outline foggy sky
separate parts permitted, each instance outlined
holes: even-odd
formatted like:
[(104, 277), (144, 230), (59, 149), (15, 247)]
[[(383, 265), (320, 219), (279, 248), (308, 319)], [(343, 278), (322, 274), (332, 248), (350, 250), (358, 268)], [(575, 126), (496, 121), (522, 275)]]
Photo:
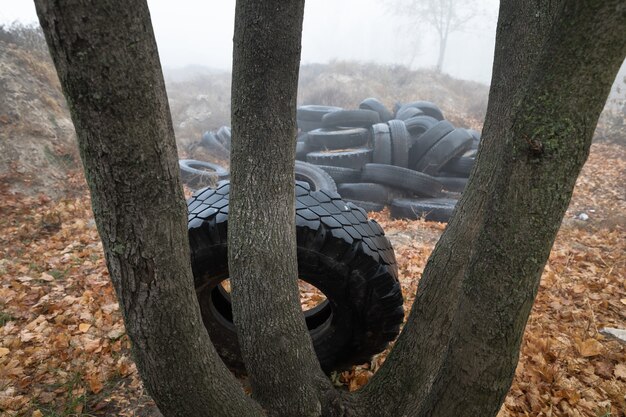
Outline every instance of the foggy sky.
[[(302, 63), (324, 63), (333, 59), (367, 61), (401, 64), (413, 67), (434, 67), (437, 56), (438, 44), (433, 31), (409, 16), (401, 17), (391, 14), (382, 0), (310, 0), (306, 2), (302, 47)], [(235, 0), (206, 1), (198, 0), (148, 0), (161, 60), (163, 67), (176, 68), (191, 65), (202, 65), (220, 69), (230, 70), (232, 54), (232, 41)], [(486, 83), (490, 80), (495, 38), (495, 29), (498, 0), (482, 0), (485, 12), (482, 17), (474, 19), (466, 31), (453, 33), (450, 37), (443, 71), (459, 78), (470, 79)], [(32, 0), (0, 0), (0, 23), (9, 23), (16, 20), (26, 24), (38, 21)]]

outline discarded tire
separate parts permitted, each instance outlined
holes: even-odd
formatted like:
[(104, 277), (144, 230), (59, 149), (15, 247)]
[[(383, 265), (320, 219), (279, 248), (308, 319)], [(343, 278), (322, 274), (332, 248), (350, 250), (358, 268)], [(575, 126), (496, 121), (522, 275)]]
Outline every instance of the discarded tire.
[(210, 185), (215, 185), (218, 181), (226, 179), (229, 177), (229, 172), (223, 167), (219, 165), (207, 162), (195, 160), (179, 160), (179, 165), (182, 181), (190, 187), (204, 187)]
[(362, 177), (363, 181), (376, 183), (398, 188), (417, 194), (421, 196), (433, 197), (440, 196), (442, 189), (442, 184), (431, 176), (426, 174), (405, 168), (388, 165), (376, 164), (366, 164), (363, 170)]
[(353, 128), (351, 129), (338, 130), (316, 129), (308, 132), (307, 142), (311, 147), (319, 149), (330, 149), (328, 150), (354, 148), (366, 145), (369, 140), (369, 133), (367, 129), (363, 128)]
[(361, 171), (354, 169), (340, 167), (330, 166), (316, 165), (330, 175), (337, 184), (344, 183), (356, 183), (361, 181)]
[(376, 111), (363, 109), (356, 110), (341, 110), (325, 114), (322, 119), (323, 126), (328, 128), (345, 127), (343, 128), (354, 127), (367, 127), (380, 122), (380, 116)]
[(378, 113), (380, 118), (380, 121), (385, 123), (393, 118), (393, 114), (386, 108), (382, 102), (375, 98), (368, 98), (364, 100), (359, 104), (359, 109), (363, 109), (370, 110), (374, 111)]
[(453, 213), (457, 200), (453, 199), (406, 199), (405, 198), (392, 200), (390, 207), (390, 213), (392, 218), (398, 218), (415, 220), (421, 218), (425, 220), (443, 222), (447, 222)]
[[(341, 200), (338, 194), (328, 191), (311, 191), (306, 183), (297, 182), (296, 187), (296, 217), (298, 268), (299, 278), (311, 284), (323, 292), (328, 300), (304, 313), (314, 347), (323, 370), (329, 372), (369, 361), (373, 355), (382, 351), (397, 335), (403, 319), (402, 294), (397, 278), (397, 267), (393, 250), (381, 227), (374, 220), (368, 220), (364, 211), (352, 204)], [(227, 234), (229, 183), (223, 182), (215, 189), (198, 190), (188, 201), (189, 219), (188, 226), (194, 282), (204, 323), (219, 354), (230, 367), (239, 371), (244, 370), (232, 316), (230, 296), (220, 283), (228, 277)]]
[(371, 162), (372, 154), (372, 150), (369, 148), (359, 148), (350, 150), (331, 152), (312, 152), (307, 155), (307, 162), (317, 165), (334, 166), (355, 169), (360, 169), (367, 163)]
[(301, 161), (295, 161), (295, 177), (296, 181), (302, 181), (307, 183), (312, 190), (328, 190), (333, 192), (337, 192), (337, 186), (331, 176), (318, 166)]

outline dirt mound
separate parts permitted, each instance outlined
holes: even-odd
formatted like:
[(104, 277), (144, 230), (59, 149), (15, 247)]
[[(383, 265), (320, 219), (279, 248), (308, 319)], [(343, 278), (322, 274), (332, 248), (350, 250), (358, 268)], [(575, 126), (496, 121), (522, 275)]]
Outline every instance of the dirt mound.
[(68, 174), (79, 167), (79, 163), (74, 130), (53, 64), (45, 51), (29, 49), (5, 39), (0, 38), (0, 117), (0, 180), (7, 183), (12, 191), (30, 194), (44, 193), (55, 196), (68, 190)]

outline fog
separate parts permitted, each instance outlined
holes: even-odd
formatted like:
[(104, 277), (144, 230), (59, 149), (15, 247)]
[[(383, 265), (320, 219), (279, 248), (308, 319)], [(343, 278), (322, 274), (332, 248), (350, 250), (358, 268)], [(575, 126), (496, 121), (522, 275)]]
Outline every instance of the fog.
[[(409, 16), (397, 16), (390, 12), (387, 3), (374, 0), (311, 0), (306, 3), (303, 36), (302, 63), (323, 63), (333, 60), (352, 60), (405, 65), (415, 68), (435, 66), (438, 52), (438, 42), (433, 29)], [(148, 0), (162, 64), (166, 68), (178, 68), (191, 65), (200, 65), (218, 69), (230, 70), (231, 63), (235, 0), (207, 2), (199, 0)], [(486, 83), (490, 80), (495, 39), (495, 29), (498, 0), (480, 0), (482, 13), (471, 21), (467, 28), (461, 32), (455, 32), (450, 35), (443, 71), (455, 77), (480, 81)], [(0, 0), (0, 23), (20, 22), (25, 24), (37, 21), (33, 1)]]

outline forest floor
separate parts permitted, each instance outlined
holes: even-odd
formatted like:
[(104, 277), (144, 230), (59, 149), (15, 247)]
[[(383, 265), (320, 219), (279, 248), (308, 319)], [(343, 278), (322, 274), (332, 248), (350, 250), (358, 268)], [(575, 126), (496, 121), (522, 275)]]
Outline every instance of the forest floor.
[[(87, 193), (77, 193), (80, 197), (54, 201), (44, 196), (24, 197), (0, 189), (0, 416), (159, 416), (158, 412), (143, 388), (131, 356), (120, 311), (106, 268)], [(499, 416), (545, 416), (626, 417), (626, 346), (599, 333), (603, 326), (626, 329), (626, 146), (594, 143), (545, 269), (538, 296), (526, 329), (515, 378)], [(385, 212), (374, 215), (395, 245), (407, 313), (411, 306), (420, 276), (428, 257), (445, 225), (420, 221), (391, 220)], [(386, 358), (383, 352), (370, 363), (333, 376), (334, 381), (350, 390), (356, 390), (366, 382)], [(81, 176), (72, 177), (78, 190), (86, 189)]]

